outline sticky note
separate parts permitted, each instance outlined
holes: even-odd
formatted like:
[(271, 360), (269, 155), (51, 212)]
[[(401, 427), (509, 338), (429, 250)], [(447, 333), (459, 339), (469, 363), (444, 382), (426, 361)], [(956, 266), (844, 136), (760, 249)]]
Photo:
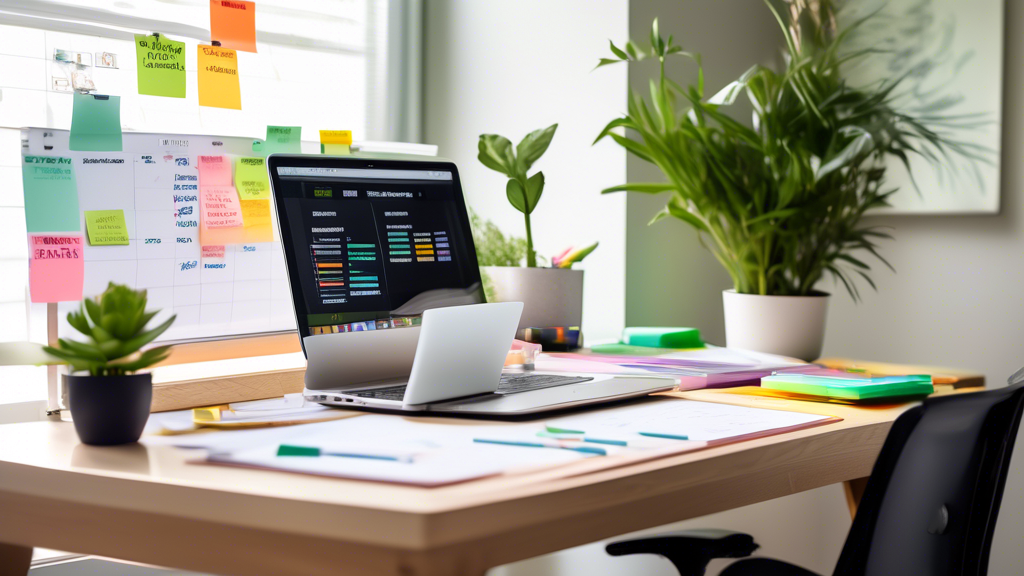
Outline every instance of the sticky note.
[(224, 156), (215, 156), (199, 155), (197, 167), (199, 174), (199, 183), (200, 187), (209, 186), (232, 186), (232, 180), (231, 161)]
[(23, 186), (27, 232), (60, 232), (81, 231), (77, 188), (72, 158), (48, 156), (24, 156), (23, 161)]
[(36, 234), (29, 233), (28, 237), (29, 249), (29, 278), (30, 298), (33, 303), (44, 303), (81, 300), (83, 295), (84, 263), (83, 251), (84, 239), (82, 233)]
[(345, 130), (320, 130), (321, 154), (346, 155), (350, 154), (350, 146), (352, 143), (352, 135), (351, 131)]
[(203, 258), (224, 258), (226, 250), (225, 245), (211, 245), (207, 246), (202, 246), (202, 254), (201, 252)]
[(261, 152), (265, 155), (276, 153), (284, 153), (301, 154), (301, 126), (268, 126), (267, 127), (266, 141), (254, 145), (253, 152)]
[(241, 103), (237, 56), (235, 50), (200, 44), (197, 48), (198, 58), (198, 85), (199, 105), (241, 110)]
[(254, 2), (238, 0), (210, 0), (211, 40), (219, 41), (222, 47), (250, 52), (257, 52), (255, 40), (255, 6)]
[(271, 225), (271, 221), (270, 200), (246, 200), (242, 199), (240, 203), (242, 215), (245, 227), (266, 226)]
[(88, 235), (89, 244), (93, 246), (124, 245), (129, 245), (129, 237), (123, 209), (105, 210), (85, 211), (86, 230)]
[(135, 35), (137, 62), (138, 94), (182, 98), (186, 98), (185, 51), (185, 44), (157, 36)]
[(203, 227), (212, 228), (226, 228), (242, 226), (243, 224), (238, 196), (234, 188), (230, 186), (212, 186), (208, 187), (202, 186), (200, 190), (201, 204), (201, 223)]
[(70, 150), (79, 151), (122, 151), (122, 135), (120, 119), (120, 97), (75, 93), (73, 100), (73, 112), (69, 143)]
[(264, 158), (242, 157), (235, 159), (235, 168), (234, 183), (241, 200), (264, 200), (270, 198), (270, 186)]

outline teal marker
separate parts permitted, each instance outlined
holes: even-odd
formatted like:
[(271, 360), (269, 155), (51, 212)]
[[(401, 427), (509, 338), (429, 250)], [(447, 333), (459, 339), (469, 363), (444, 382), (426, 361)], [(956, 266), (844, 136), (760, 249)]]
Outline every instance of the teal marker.
[(590, 443), (620, 446), (628, 446), (628, 442), (624, 440), (610, 439), (601, 439), (584, 436), (574, 433), (557, 433), (546, 431), (537, 432), (537, 436), (547, 438), (563, 440), (577, 440)]
[(315, 447), (311, 447), (281, 444), (278, 449), (277, 456), (282, 457), (320, 457), (324, 456), (354, 458), (376, 460), (400, 462), (412, 462), (412, 458), (376, 454), (344, 452), (327, 452)]
[(668, 439), (681, 440), (689, 440), (688, 435), (667, 434), (661, 433), (639, 432), (640, 435), (648, 437)]

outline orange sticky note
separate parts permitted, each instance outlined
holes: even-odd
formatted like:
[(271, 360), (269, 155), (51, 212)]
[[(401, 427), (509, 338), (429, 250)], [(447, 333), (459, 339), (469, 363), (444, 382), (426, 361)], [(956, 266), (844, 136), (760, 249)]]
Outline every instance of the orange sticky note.
[(204, 106), (234, 109), (241, 109), (240, 87), (238, 75), (238, 65), (237, 54), (235, 50), (206, 45), (199, 45), (197, 50), (198, 56), (198, 83), (199, 105)]
[(55, 233), (51, 234), (29, 234), (29, 276), (30, 298), (33, 303), (46, 303), (81, 300), (83, 294), (84, 266), (83, 249), (85, 236), (81, 233)]
[(236, 0), (210, 0), (211, 40), (221, 42), (221, 47), (257, 53), (255, 33), (255, 2)]

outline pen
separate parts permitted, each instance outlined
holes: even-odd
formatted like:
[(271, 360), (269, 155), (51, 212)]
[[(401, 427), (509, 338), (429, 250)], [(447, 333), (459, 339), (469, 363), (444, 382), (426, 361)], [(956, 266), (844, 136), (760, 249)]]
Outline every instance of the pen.
[[(673, 434), (649, 432), (638, 432), (639, 435), (647, 437), (680, 440), (689, 440), (688, 435), (678, 434)], [(581, 430), (568, 429), (547, 425), (545, 427), (547, 432), (555, 434), (585, 434), (585, 432)], [(598, 443), (612, 443), (610, 442), (598, 442), (594, 441)], [(616, 444), (619, 445), (626, 445), (624, 444)]]
[(412, 457), (407, 456), (403, 457), (390, 455), (348, 452), (330, 452), (319, 449), (321, 448), (281, 444), (278, 449), (277, 456), (282, 457), (296, 456), (303, 457), (316, 457), (327, 456), (402, 462), (407, 463), (413, 461)]
[(482, 443), (515, 446), (539, 448), (551, 448), (560, 449), (605, 456), (607, 453), (603, 448), (582, 446), (577, 447), (553, 445), (548, 444), (522, 441), (516, 441), (496, 440), (475, 438), (473, 442)]

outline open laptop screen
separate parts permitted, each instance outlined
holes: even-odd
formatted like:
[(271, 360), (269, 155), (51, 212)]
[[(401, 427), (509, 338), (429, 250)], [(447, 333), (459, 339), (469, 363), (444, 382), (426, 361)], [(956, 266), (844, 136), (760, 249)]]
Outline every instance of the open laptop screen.
[(484, 302), (484, 298), (464, 201), (455, 164), (443, 162), (421, 162), (273, 155), (269, 164), (300, 336), (374, 330), (419, 325), (422, 311), (431, 308)]

